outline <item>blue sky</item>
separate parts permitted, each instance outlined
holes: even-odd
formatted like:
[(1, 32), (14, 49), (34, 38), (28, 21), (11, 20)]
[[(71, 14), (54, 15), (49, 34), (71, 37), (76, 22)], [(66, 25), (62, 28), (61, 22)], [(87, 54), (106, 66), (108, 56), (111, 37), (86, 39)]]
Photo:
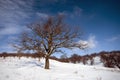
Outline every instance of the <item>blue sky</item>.
[(80, 51), (82, 50), (75, 49), (71, 51), (66, 50), (66, 52), (72, 53), (85, 54), (97, 52), (101, 51), (105, 51), (120, 50), (120, 5), (120, 0), (0, 0), (0, 52), (14, 52), (14, 50), (11, 46), (10, 43), (16, 39), (23, 30), (27, 31), (26, 25), (27, 25), (40, 19), (46, 18), (49, 16), (53, 16), (59, 14), (64, 14), (66, 23), (67, 23), (72, 26), (80, 26), (84, 33), (84, 34), (81, 40), (88, 43), (89, 44), (89, 48), (85, 51)]

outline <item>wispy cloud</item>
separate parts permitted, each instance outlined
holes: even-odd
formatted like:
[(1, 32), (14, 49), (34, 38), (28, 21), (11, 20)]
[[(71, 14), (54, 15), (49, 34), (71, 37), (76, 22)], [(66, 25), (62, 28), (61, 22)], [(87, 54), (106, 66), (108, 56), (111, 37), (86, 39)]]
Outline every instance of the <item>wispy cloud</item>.
[(93, 35), (91, 35), (88, 40), (88, 46), (91, 48), (97, 47), (96, 46), (98, 42), (96, 39), (97, 38)]
[(49, 15), (45, 13), (37, 12), (36, 11), (36, 15), (39, 17), (45, 19), (43, 18), (48, 18)]
[(115, 36), (108, 39), (105, 40), (109, 42), (113, 42), (119, 40), (120, 40), (120, 35), (116, 36)]
[(9, 52), (13, 51), (13, 49), (9, 43), (14, 40), (12, 39), (14, 38), (15, 40), (16, 36), (12, 37), (12, 35), (16, 34), (14, 35), (18, 34), (25, 29), (25, 24), (27, 24), (27, 20), (28, 22), (31, 18), (31, 15), (33, 15), (34, 9), (33, 11), (34, 0), (0, 0), (0, 38), (1, 42), (0, 44), (0, 48), (2, 52), (5, 51), (7, 52), (8, 50)]
[(24, 23), (24, 20), (29, 19), (32, 13), (31, 12), (32, 10), (33, 0), (24, 0), (26, 1), (22, 0), (0, 0), (0, 27), (4, 27), (1, 29), (0, 35), (10, 34), (14, 34), (19, 33), (21, 29), (19, 28), (22, 27), (22, 23)]
[(72, 10), (73, 11), (65, 11), (65, 10), (61, 12), (57, 13), (59, 14), (66, 15), (64, 16), (69, 16), (70, 18), (81, 17), (82, 13), (83, 13), (83, 9), (77, 6), (74, 6)]
[[(0, 0), (0, 41), (1, 39), (0, 48), (3, 50), (8, 49), (8, 50), (12, 49), (9, 45), (9, 41), (12, 41), (13, 39), (13, 38), (9, 38), (7, 37), (12, 37), (10, 36), (15, 35), (14, 37), (15, 38), (19, 35), (16, 35), (20, 33), (24, 30), (29, 31), (26, 27), (26, 25), (30, 23), (33, 20), (37, 18), (37, 19), (42, 18), (47, 18), (48, 16), (47, 14), (42, 12), (39, 10), (35, 9), (36, 6), (33, 5), (37, 4), (35, 2), (35, 0)], [(41, 4), (40, 2), (38, 3), (42, 5), (44, 1), (45, 2), (47, 1), (43, 0), (43, 1), (41, 0), (42, 2)], [(55, 1), (52, 0), (52, 2), (51, 5), (53, 2), (57, 2), (57, 0), (53, 0)], [(51, 0), (49, 0), (50, 3)], [(6, 38), (4, 38), (5, 36)]]
[(77, 6), (76, 5), (73, 9), (72, 17), (73, 16), (81, 16), (83, 11), (83, 9)]
[(15, 27), (5, 27), (5, 28), (1, 30), (0, 34), (3, 35), (5, 35), (16, 34), (20, 32), (19, 28)]

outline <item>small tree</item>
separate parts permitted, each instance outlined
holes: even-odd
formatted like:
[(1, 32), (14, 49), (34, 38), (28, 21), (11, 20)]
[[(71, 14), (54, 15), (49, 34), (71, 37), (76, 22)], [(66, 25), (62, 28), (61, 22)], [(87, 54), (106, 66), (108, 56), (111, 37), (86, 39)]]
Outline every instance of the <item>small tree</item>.
[(29, 25), (28, 27), (31, 31), (30, 33), (26, 33), (22, 34), (22, 38), (21, 36), (19, 44), (19, 49), (24, 50), (34, 50), (38, 52), (39, 53), (44, 53), (45, 61), (45, 69), (49, 69), (49, 59), (52, 54), (56, 52), (60, 51), (61, 48), (70, 48), (77, 47), (81, 48), (82, 47), (75, 42), (75, 41), (79, 39), (81, 35), (81, 31), (75, 28), (72, 28), (67, 25), (63, 22), (63, 18), (62, 16), (58, 16), (56, 17), (50, 17), (46, 20), (40, 23), (37, 23)]
[(77, 54), (73, 54), (72, 56), (71, 54), (70, 61), (73, 63), (77, 63), (78, 61), (78, 64), (81, 60), (81, 57)]

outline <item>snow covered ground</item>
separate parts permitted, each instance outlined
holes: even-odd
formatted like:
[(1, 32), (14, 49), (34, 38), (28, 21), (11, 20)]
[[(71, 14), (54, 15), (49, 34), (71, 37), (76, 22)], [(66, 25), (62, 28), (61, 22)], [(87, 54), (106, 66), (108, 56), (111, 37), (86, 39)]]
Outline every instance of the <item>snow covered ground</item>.
[(5, 59), (1, 58), (0, 59), (0, 80), (120, 80), (120, 70), (118, 69), (111, 68), (107, 68), (99, 66), (87, 66), (80, 64), (65, 63), (57, 62), (59, 61), (50, 60), (50, 70), (46, 70), (42, 67), (44, 67), (44, 59), (41, 59), (40, 63), (38, 60), (39, 59), (26, 58), (22, 57), (20, 60), (16, 57), (17, 58), (9, 57)]

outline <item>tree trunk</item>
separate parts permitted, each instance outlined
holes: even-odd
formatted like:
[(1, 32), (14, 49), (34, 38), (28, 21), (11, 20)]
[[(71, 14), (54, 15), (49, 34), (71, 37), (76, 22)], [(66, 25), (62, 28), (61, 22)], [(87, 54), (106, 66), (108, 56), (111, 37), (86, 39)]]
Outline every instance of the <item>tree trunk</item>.
[(45, 58), (45, 69), (49, 69), (49, 57), (47, 55)]
[(40, 57), (38, 58), (39, 60), (40, 63), (40, 59), (41, 59)]

